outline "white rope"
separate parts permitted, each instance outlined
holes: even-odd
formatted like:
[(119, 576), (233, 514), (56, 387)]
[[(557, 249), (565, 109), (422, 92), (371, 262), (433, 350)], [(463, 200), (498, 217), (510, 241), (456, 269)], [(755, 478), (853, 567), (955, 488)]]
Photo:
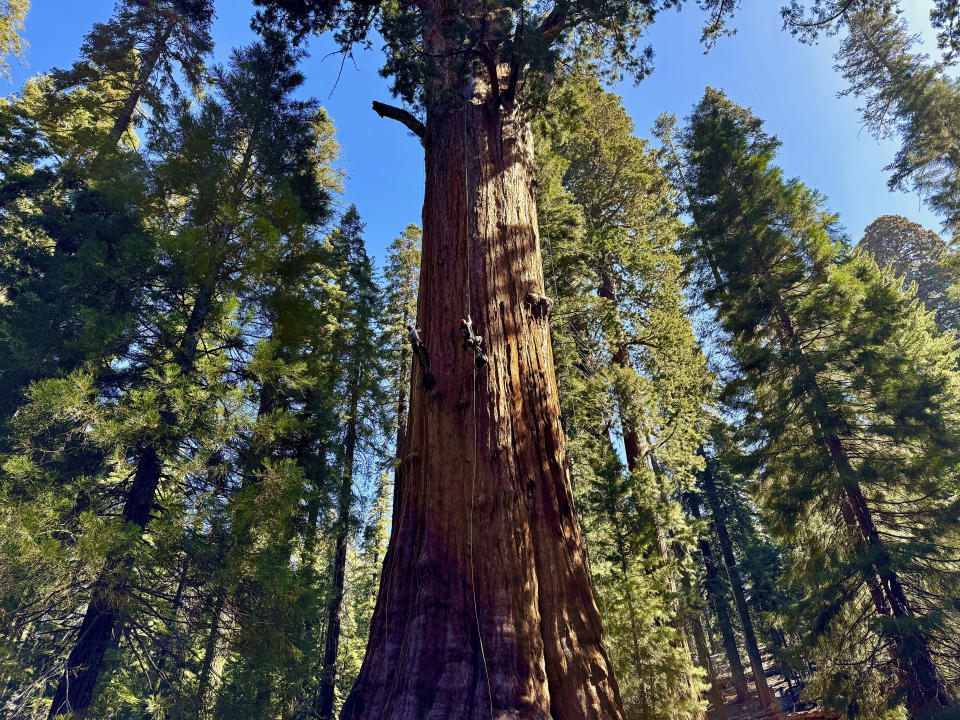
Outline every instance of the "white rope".
[[(486, 680), (491, 720), (494, 720), (494, 713), (490, 680), (483, 642), (476, 592), (474, 566), (473, 522), (478, 456), (477, 424), (478, 424), (476, 383), (477, 367), (474, 361), (472, 375), (473, 439), (474, 452), (469, 519), (469, 543), (470, 577), (475, 619), (480, 651)], [(471, 275), (472, 235), (470, 229), (470, 221), (467, 142), (467, 120), (468, 106), (472, 104), (467, 100), (464, 104), (464, 111), (462, 116), (463, 138), (464, 198), (465, 214), (465, 225), (467, 244), (466, 281), (466, 320), (472, 324), (471, 309)]]

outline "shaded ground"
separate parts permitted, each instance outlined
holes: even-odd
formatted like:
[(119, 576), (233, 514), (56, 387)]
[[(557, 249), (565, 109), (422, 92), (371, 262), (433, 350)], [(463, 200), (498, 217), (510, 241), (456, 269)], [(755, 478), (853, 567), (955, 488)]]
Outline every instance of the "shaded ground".
[(720, 654), (712, 656), (720, 677), (720, 681), (726, 702), (726, 709), (729, 720), (840, 720), (840, 716), (837, 712), (806, 703), (795, 702), (787, 680), (778, 671), (772, 657), (764, 654), (763, 659), (767, 683), (771, 692), (781, 705), (782, 710), (777, 712), (759, 707), (756, 698), (756, 689), (753, 674), (749, 668), (745, 669), (751, 699), (744, 702), (738, 702), (725, 657)]

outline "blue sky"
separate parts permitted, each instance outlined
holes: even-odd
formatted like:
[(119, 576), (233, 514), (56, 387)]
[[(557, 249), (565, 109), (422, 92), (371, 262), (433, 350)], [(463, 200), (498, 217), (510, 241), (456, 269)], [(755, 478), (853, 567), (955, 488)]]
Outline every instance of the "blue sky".
[[(830, 40), (815, 46), (804, 46), (781, 30), (780, 0), (745, 0), (735, 22), (738, 34), (721, 40), (707, 56), (698, 42), (703, 18), (692, 2), (683, 12), (662, 14), (649, 33), (656, 53), (656, 71), (638, 86), (626, 82), (615, 88), (635, 121), (638, 135), (646, 138), (656, 116), (663, 111), (686, 117), (707, 85), (723, 89), (738, 103), (752, 107), (783, 143), (779, 162), (787, 173), (822, 191), (855, 241), (868, 223), (883, 213), (901, 214), (932, 229), (939, 229), (938, 220), (921, 205), (916, 195), (887, 191), (885, 166), (891, 161), (897, 145), (893, 141), (879, 142), (862, 129), (855, 98), (836, 98), (844, 83), (833, 67), (834, 43)], [(370, 110), (371, 100), (390, 101), (387, 82), (376, 73), (382, 59), (378, 50), (358, 53), (355, 64), (348, 61), (337, 84), (340, 58), (325, 57), (331, 45), (322, 37), (311, 44), (311, 56), (304, 62), (308, 93), (323, 102), (337, 124), (347, 182), (343, 202), (356, 204), (367, 226), (369, 252), (381, 259), (386, 246), (409, 222), (420, 222), (423, 186), (423, 162), (420, 144), (397, 122), (381, 119)], [(76, 58), (83, 36), (93, 23), (110, 17), (114, 0), (33, 0), (24, 35), (30, 44), (26, 67), (14, 65), (12, 92), (30, 75), (69, 65)], [(249, 19), (253, 9), (249, 0), (218, 0), (214, 34), (217, 58), (226, 59), (231, 47), (250, 41)], [(925, 30), (928, 0), (903, 0), (913, 30)]]

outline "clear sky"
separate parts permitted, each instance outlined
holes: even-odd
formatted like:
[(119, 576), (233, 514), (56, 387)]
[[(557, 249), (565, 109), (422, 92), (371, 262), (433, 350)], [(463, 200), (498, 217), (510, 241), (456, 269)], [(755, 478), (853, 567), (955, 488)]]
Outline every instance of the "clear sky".
[[(813, 46), (804, 46), (781, 30), (780, 0), (744, 0), (735, 21), (737, 35), (722, 39), (707, 56), (698, 42), (704, 17), (691, 1), (682, 12), (661, 15), (649, 34), (656, 53), (656, 71), (638, 87), (626, 82), (617, 87), (641, 137), (648, 137), (655, 117), (664, 110), (685, 118), (708, 85), (726, 90), (734, 101), (753, 108), (783, 143), (779, 162), (788, 174), (825, 193), (855, 242), (866, 225), (881, 214), (901, 214), (932, 229), (940, 229), (936, 218), (921, 206), (917, 195), (887, 191), (885, 166), (894, 158), (895, 142), (878, 142), (861, 128), (856, 99), (836, 97), (844, 82), (833, 68), (833, 41)], [(423, 155), (418, 141), (397, 122), (381, 119), (370, 109), (371, 100), (391, 101), (386, 81), (376, 73), (382, 61), (379, 50), (358, 53), (355, 64), (348, 61), (337, 84), (340, 57), (325, 57), (332, 46), (322, 37), (311, 44), (311, 55), (302, 66), (307, 78), (306, 92), (320, 100), (335, 120), (342, 149), (342, 164), (348, 176), (343, 202), (356, 204), (367, 226), (367, 242), (371, 253), (381, 260), (388, 243), (410, 222), (420, 223), (423, 186)], [(26, 67), (14, 65), (12, 93), (26, 77), (74, 62), (83, 37), (94, 22), (107, 20), (113, 9), (113, 0), (33, 0), (24, 35), (30, 44)], [(248, 27), (253, 5), (247, 0), (218, 0), (214, 35), (217, 59), (224, 60), (232, 47), (248, 42), (253, 36)], [(930, 0), (902, 0), (913, 30), (925, 30)]]

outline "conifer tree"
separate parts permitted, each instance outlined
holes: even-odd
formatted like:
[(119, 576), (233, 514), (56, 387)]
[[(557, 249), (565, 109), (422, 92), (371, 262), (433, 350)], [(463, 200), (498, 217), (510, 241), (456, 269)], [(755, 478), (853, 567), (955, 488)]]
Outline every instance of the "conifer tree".
[(744, 595), (744, 584), (734, 552), (729, 530), (727, 514), (721, 502), (714, 477), (715, 469), (708, 458), (703, 470), (699, 475), (699, 486), (710, 509), (712, 529), (717, 538), (733, 597), (736, 610), (740, 619), (746, 649), (754, 679), (758, 700), (762, 707), (776, 706), (766, 680), (764, 668), (752, 617), (751, 609)]
[(956, 274), (947, 244), (935, 233), (900, 216), (885, 215), (878, 218), (867, 227), (858, 245), (860, 249), (870, 253), (881, 267), (890, 263), (896, 273), (904, 277), (906, 283), (917, 283), (917, 296), (928, 309), (935, 312), (938, 327), (956, 332), (960, 327), (960, 308), (951, 293), (951, 287), (956, 281)]
[[(640, 36), (657, 11), (673, 2), (562, 3), (546, 8), (534, 3), (455, 6), (426, 0), (398, 6), (348, 2), (294, 2), (263, 0), (264, 20), (281, 20), (304, 35), (330, 29), (345, 55), (375, 27), (387, 41), (384, 73), (393, 79), (393, 91), (426, 118), (377, 102), (375, 110), (399, 121), (423, 140), (427, 167), (418, 325), (437, 377), (437, 390), (418, 387), (412, 397), (407, 454), (415, 459), (398, 484), (394, 529), (384, 577), (399, 578), (391, 595), (380, 594), (365, 664), (344, 713), (345, 718), (375, 717), (389, 711), (399, 718), (441, 707), (446, 715), (478, 718), (495, 712), (550, 713), (559, 718), (622, 717), (616, 684), (605, 649), (568, 485), (545, 306), (539, 299), (545, 295), (534, 206), (533, 159), (528, 120), (559, 59), (589, 58), (617, 73), (622, 69), (642, 77), (649, 69), (650, 53), (637, 49)], [(449, 338), (469, 315), (491, 362), (474, 376), (474, 357)], [(501, 538), (518, 538), (507, 547)]]
[[(158, 149), (170, 151), (156, 178), (163, 197), (173, 187), (188, 201), (172, 205), (163, 223), (168, 232), (169, 296), (157, 295), (155, 326), (140, 329), (157, 341), (141, 346), (133, 360), (143, 368), (142, 385), (118, 406), (124, 412), (146, 413), (151, 420), (121, 440), (119, 463), (130, 466), (131, 482), (120, 482), (124, 541), (108, 552), (106, 565), (92, 584), (91, 594), (50, 710), (50, 717), (70, 711), (83, 713), (90, 704), (106, 650), (114, 645), (128, 609), (141, 535), (153, 517), (162, 479), (179, 474), (173, 469), (192, 454), (180, 455), (182, 444), (206, 444), (196, 435), (223, 403), (205, 400), (220, 384), (209, 374), (227, 372), (228, 350), (238, 329), (231, 319), (250, 282), (278, 257), (270, 246), (324, 216), (329, 203), (326, 190), (318, 185), (313, 153), (315, 106), (288, 97), (301, 80), (292, 67), (296, 60), (277, 35), (269, 42), (235, 54), (231, 71), (219, 73), (219, 97), (208, 99), (196, 114), (184, 113), (177, 119), (179, 132), (158, 140)], [(208, 352), (212, 343), (227, 352)]]
[[(749, 698), (748, 685), (730, 615), (727, 597), (727, 585), (719, 571), (710, 538), (705, 531), (698, 534), (697, 541), (700, 559), (704, 572), (704, 591), (714, 610), (737, 699), (741, 703)], [(686, 509), (695, 521), (701, 517), (700, 505), (701, 501), (697, 493), (687, 492), (684, 497)]]
[(409, 224), (401, 235), (394, 239), (390, 247), (383, 279), (387, 284), (385, 291), (386, 346), (389, 351), (389, 361), (392, 368), (393, 386), (392, 391), (395, 397), (394, 423), (396, 427), (395, 452), (395, 477), (404, 456), (403, 450), (407, 429), (407, 415), (411, 373), (411, 353), (406, 328), (416, 322), (417, 310), (416, 306), (419, 282), (421, 231), (415, 224)]
[(25, 42), (21, 36), (25, 18), (29, 10), (29, 0), (5, 0), (0, 8), (0, 73), (9, 76), (9, 59), (11, 55), (22, 60), (25, 47)]
[(787, 26), (804, 40), (812, 41), (822, 32), (847, 31), (837, 55), (837, 66), (850, 86), (841, 94), (853, 94), (863, 100), (862, 115), (866, 127), (878, 137), (900, 136), (901, 147), (890, 165), (889, 187), (916, 190), (927, 204), (942, 217), (946, 231), (955, 237), (960, 231), (960, 81), (950, 75), (948, 67), (957, 47), (956, 33), (958, 6), (952, 2), (938, 3), (929, 13), (934, 27), (941, 31), (938, 38), (946, 59), (933, 61), (916, 50), (917, 38), (910, 33), (898, 10), (898, 2), (887, 0), (860, 0), (853, 2), (830, 0), (814, 3), (810, 9), (794, 0), (783, 12)]
[[(97, 115), (111, 123), (106, 141), (113, 145), (119, 142), (136, 126), (136, 114), (141, 103), (146, 103), (155, 119), (161, 119), (171, 101), (178, 101), (183, 94), (177, 74), (181, 73), (193, 92), (199, 94), (206, 81), (204, 63), (212, 47), (210, 32), (213, 16), (213, 0), (121, 0), (114, 15), (107, 23), (97, 23), (86, 37), (81, 50), (84, 58), (68, 70), (54, 71), (51, 76), (54, 93), (71, 95), (74, 88), (96, 85), (110, 78), (112, 90), (96, 109)], [(128, 142), (136, 140), (130, 135)]]
[(954, 666), (950, 602), (958, 571), (950, 549), (955, 535), (956, 431), (957, 376), (952, 339), (935, 331), (931, 315), (903, 292), (899, 279), (885, 276), (871, 259), (859, 253), (848, 257), (832, 237), (834, 217), (822, 209), (822, 198), (797, 181), (786, 181), (772, 162), (777, 145), (756, 117), (711, 88), (696, 109), (683, 139), (693, 227), (691, 248), (706, 271), (704, 296), (714, 306), (737, 364), (737, 375), (728, 385), (727, 396), (749, 419), (742, 440), (760, 467), (766, 506), (777, 521), (776, 529), (787, 537), (803, 531), (805, 547), (812, 553), (803, 575), (811, 605), (820, 605), (819, 626), (850, 622), (866, 611), (873, 619), (866, 624), (889, 659), (886, 671), (899, 682), (898, 694), (911, 718), (927, 717), (946, 710), (954, 701), (944, 674)]
[[(0, 158), (3, 167), (2, 192), (4, 211), (0, 227), (4, 244), (0, 256), (0, 324), (5, 341), (0, 348), (0, 418), (9, 419), (30, 382), (87, 367), (99, 374), (103, 383), (117, 383), (116, 370), (108, 368), (112, 358), (126, 351), (147, 309), (157, 246), (147, 227), (151, 213), (148, 169), (138, 156), (117, 151), (101, 155), (96, 161), (79, 166), (64, 157), (98, 142), (107, 132), (107, 124), (91, 122), (85, 111), (74, 108), (57, 112), (57, 123), (47, 122), (52, 100), (42, 89), (46, 79), (28, 81), (20, 97), (3, 101)], [(94, 102), (102, 101), (109, 87), (89, 87), (82, 92)]]
[[(547, 286), (558, 292), (555, 328), (562, 408), (579, 421), (567, 427), (573, 464), (590, 467), (590, 473), (574, 472), (583, 502), (588, 545), (628, 718), (698, 714), (699, 685), (685, 637), (679, 566), (673, 545), (691, 542), (675, 498), (693, 478), (699, 421), (709, 381), (680, 302), (680, 262), (674, 251), (679, 224), (670, 204), (670, 188), (645, 143), (634, 136), (632, 124), (615, 95), (604, 92), (594, 78), (584, 75), (568, 79), (552, 101), (560, 111), (571, 110), (569, 118), (550, 116), (538, 131), (538, 213), (550, 219), (543, 232), (547, 247)], [(553, 219), (575, 208), (578, 223), (555, 226)], [(592, 406), (593, 427), (580, 425), (579, 418)], [(559, 181), (567, 194), (557, 193), (552, 176), (563, 168)], [(617, 447), (622, 442), (626, 467), (619, 461)]]
[(354, 506), (354, 484), (363, 443), (370, 444), (372, 437), (383, 438), (386, 418), (384, 389), (381, 385), (380, 348), (376, 324), (382, 312), (382, 299), (374, 281), (372, 264), (366, 253), (362, 236), (363, 225), (354, 206), (345, 213), (331, 239), (335, 255), (341, 257), (345, 273), (341, 284), (346, 296), (347, 308), (343, 359), (343, 440), (339, 484), (335, 494), (336, 519), (333, 528), (335, 547), (332, 562), (331, 591), (327, 612), (325, 645), (315, 713), (324, 720), (332, 719), (343, 606), (348, 542), (355, 531)]

